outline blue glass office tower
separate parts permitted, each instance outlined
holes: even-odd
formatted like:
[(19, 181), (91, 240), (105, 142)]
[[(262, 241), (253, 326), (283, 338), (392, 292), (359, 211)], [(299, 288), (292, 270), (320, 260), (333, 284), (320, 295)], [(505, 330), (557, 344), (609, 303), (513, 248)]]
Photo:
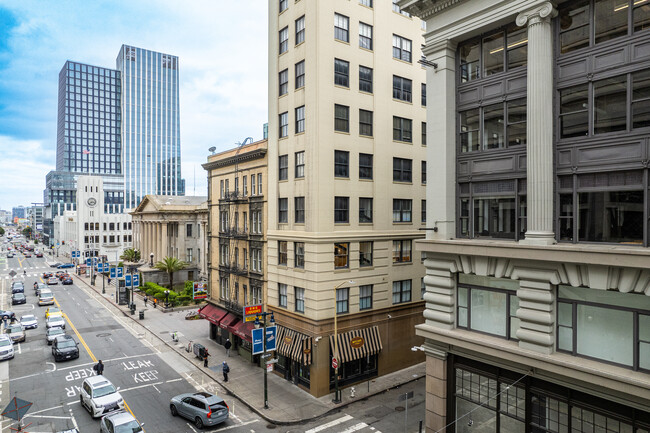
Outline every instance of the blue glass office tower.
[(122, 90), (121, 107), (123, 123), (122, 128), (122, 145), (123, 171), (125, 186), (125, 208), (135, 208), (146, 194), (173, 195), (184, 195), (184, 183), (181, 178), (179, 92), (179, 78), (178, 57), (130, 46), (123, 45), (117, 58), (117, 69), (121, 72)]

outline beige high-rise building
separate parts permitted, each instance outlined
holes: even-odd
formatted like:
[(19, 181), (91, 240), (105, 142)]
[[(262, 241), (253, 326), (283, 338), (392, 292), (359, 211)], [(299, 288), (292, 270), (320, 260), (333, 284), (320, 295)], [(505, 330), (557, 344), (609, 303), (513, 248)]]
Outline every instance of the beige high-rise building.
[[(425, 115), (426, 96), (424, 68), (419, 64), (423, 35), (422, 22), (401, 12), (395, 3), (366, 0), (299, 1), (271, 0), (269, 18), (269, 169), (268, 261), (268, 305), (278, 324), (278, 361), (274, 370), (319, 397), (335, 390), (335, 372), (331, 365), (337, 344), (340, 388), (420, 362), (425, 358), (410, 348), (423, 340), (415, 335), (414, 326), (423, 322), (422, 279), (424, 272), (421, 255), (413, 249), (414, 240), (424, 238), (426, 168), (425, 163), (426, 136)], [(336, 315), (338, 324), (336, 345), (334, 337)]]

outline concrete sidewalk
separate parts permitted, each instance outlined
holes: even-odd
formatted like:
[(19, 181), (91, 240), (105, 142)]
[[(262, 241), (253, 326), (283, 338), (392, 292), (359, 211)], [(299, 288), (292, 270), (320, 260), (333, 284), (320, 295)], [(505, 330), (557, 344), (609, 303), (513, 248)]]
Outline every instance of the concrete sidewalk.
[[(269, 409), (264, 409), (263, 370), (231, 351), (231, 356), (226, 358), (225, 349), (208, 337), (209, 327), (207, 320), (185, 320), (188, 309), (166, 312), (159, 308), (153, 309), (150, 302), (146, 310), (141, 296), (136, 296), (134, 301), (137, 306), (136, 315), (131, 315), (127, 306), (118, 306), (115, 300), (115, 285), (107, 286), (104, 299), (119, 308), (125, 316), (133, 320), (193, 363), (230, 393), (267, 421), (277, 425), (292, 424), (315, 419), (360, 400), (425, 376), (425, 362), (357, 385), (355, 398), (350, 397), (350, 388), (342, 390), (342, 401), (339, 405), (332, 402), (333, 393), (320, 398), (316, 398), (274, 373), (267, 373)], [(203, 367), (203, 362), (185, 350), (190, 341), (204, 345), (211, 355), (209, 359), (210, 367)], [(101, 295), (102, 289), (101, 279), (97, 279), (95, 286), (90, 286), (90, 277), (73, 275), (76, 280)], [(224, 383), (221, 371), (221, 363), (225, 359), (230, 367), (229, 381)], [(173, 342), (170, 334), (176, 331), (180, 342)], [(139, 321), (138, 312), (145, 309), (145, 319)]]

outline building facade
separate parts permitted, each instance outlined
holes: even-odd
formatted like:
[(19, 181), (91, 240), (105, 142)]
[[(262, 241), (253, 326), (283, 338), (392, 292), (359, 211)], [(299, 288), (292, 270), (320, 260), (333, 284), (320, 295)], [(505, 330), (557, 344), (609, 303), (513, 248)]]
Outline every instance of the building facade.
[[(140, 271), (150, 273), (151, 262), (155, 263), (162, 260), (166, 257), (174, 257), (189, 264), (184, 270), (174, 273), (174, 284), (181, 284), (185, 281), (207, 280), (208, 274), (208, 267), (206, 259), (208, 247), (207, 234), (208, 214), (207, 197), (197, 196), (181, 196), (147, 195), (134, 211), (129, 214), (133, 217), (134, 248), (140, 251), (141, 257), (149, 266), (140, 269)], [(154, 281), (160, 284), (168, 285), (168, 276), (164, 272), (157, 276), (151, 274), (147, 275), (146, 281)]]
[(19, 206), (12, 208), (12, 220), (14, 220), (17, 218), (26, 218), (26, 208), (23, 206)]
[(266, 257), (267, 205), (268, 178), (267, 169), (267, 140), (243, 144), (234, 149), (209, 156), (208, 162), (202, 166), (208, 171), (209, 245), (208, 255), (209, 277), (209, 305), (200, 312), (210, 323), (210, 337), (222, 345), (229, 338), (233, 346), (232, 350), (248, 360), (259, 363), (259, 356), (252, 357), (251, 336), (253, 322), (246, 322), (243, 316), (243, 307), (250, 305), (266, 305), (267, 277)]
[(335, 348), (334, 317), (338, 320), (339, 385), (344, 386), (395, 371), (422, 361), (422, 355), (410, 350), (422, 340), (415, 335), (414, 326), (423, 321), (421, 289), (424, 272), (421, 255), (413, 250), (414, 241), (424, 237), (424, 198), (426, 181), (425, 70), (419, 63), (423, 33), (421, 21), (401, 11), (395, 3), (363, 1), (291, 2), (274, 0), (270, 4), (269, 27), (269, 142), (268, 301), (287, 343), (280, 343), (277, 371), (318, 397), (334, 391), (335, 373), (331, 366)]
[(552, 2), (530, 0), (484, 1), (402, 0), (399, 5), (427, 22), (424, 52), (427, 58), (428, 134), (435, 138), (428, 149), (431, 185), (427, 189), (427, 240), (418, 242), (418, 249), (426, 253), (425, 323), (417, 326), (427, 358), (427, 432), (557, 432), (647, 432), (650, 427), (650, 349), (648, 333), (650, 317), (648, 227), (648, 164), (650, 129), (650, 4), (637, 1), (591, 0)]
[(179, 86), (179, 61), (177, 56), (161, 53), (126, 45), (122, 45), (116, 61), (118, 71), (121, 73), (122, 87), (121, 109), (124, 123), (121, 132), (125, 193), (124, 202), (127, 209), (135, 209), (147, 194), (162, 195), (184, 195), (184, 182), (181, 176)]

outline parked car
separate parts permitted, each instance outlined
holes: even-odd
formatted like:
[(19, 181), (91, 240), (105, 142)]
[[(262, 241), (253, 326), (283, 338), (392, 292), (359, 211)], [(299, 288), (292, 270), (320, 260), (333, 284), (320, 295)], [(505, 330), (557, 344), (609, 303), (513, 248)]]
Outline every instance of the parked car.
[(7, 310), (0, 310), (0, 319), (5, 319), (5, 318), (12, 321), (15, 320), (15, 313), (11, 311)]
[(57, 268), (62, 264), (59, 262), (58, 262), (48, 265), (52, 268)]
[(52, 344), (55, 338), (59, 336), (66, 335), (64, 330), (63, 329), (58, 327), (53, 327), (55, 328), (50, 328), (46, 330), (46, 340), (48, 345)]
[(4, 360), (5, 359), (10, 359), (14, 358), (14, 350), (13, 343), (10, 337), (4, 334), (0, 334), (0, 359)]
[(63, 314), (61, 310), (57, 307), (48, 307), (46, 310), (45, 314), (45, 318), (47, 319), (53, 317), (62, 317)]
[(55, 361), (74, 359), (79, 358), (79, 351), (77, 343), (72, 336), (66, 335), (59, 336), (53, 341), (52, 348), (52, 354), (54, 357)]
[(23, 328), (20, 323), (14, 323), (9, 325), (5, 328), (5, 332), (13, 342), (25, 342), (26, 336)]
[(63, 279), (62, 280), (62, 284), (65, 285), (72, 285), (73, 283), (73, 279), (71, 277), (67, 277)]
[(173, 416), (179, 415), (194, 422), (195, 426), (200, 429), (206, 426), (213, 426), (221, 423), (227, 420), (229, 416), (229, 407), (223, 399), (207, 392), (198, 392), (196, 393), (187, 393), (178, 395), (172, 398), (170, 402), (170, 411)]
[(16, 281), (12, 283), (12, 294), (15, 293), (24, 293), (24, 285), (23, 283), (19, 281)]
[(12, 305), (25, 304), (26, 304), (26, 295), (25, 297), (24, 293), (14, 293), (12, 296)]
[(68, 263), (64, 264), (60, 264), (56, 267), (59, 269), (70, 268), (74, 268), (75, 265), (71, 263)]
[(129, 433), (136, 433), (143, 432), (144, 423), (140, 424), (134, 417), (134, 416), (127, 412), (118, 412), (116, 413), (110, 414), (103, 417), (100, 423), (100, 433), (118, 433), (122, 432)]
[(49, 279), (48, 277), (47, 284), (50, 285), (57, 285), (59, 281), (58, 278), (54, 277), (50, 277)]
[(65, 329), (65, 320), (64, 318), (59, 316), (55, 316), (48, 319), (46, 319), (46, 328), (50, 328), (57, 327), (64, 329)]
[(48, 289), (41, 289), (40, 291), (38, 305), (39, 303), (39, 306), (49, 305), (53, 305), (54, 303), (54, 296), (52, 292)]
[(112, 383), (102, 375), (97, 376), (92, 376), (84, 380), (80, 392), (80, 400), (82, 407), (86, 408), (93, 418), (106, 414), (113, 411), (124, 409), (124, 401), (120, 394)]
[(38, 328), (38, 320), (35, 315), (31, 314), (27, 314), (20, 317), (20, 324), (22, 325), (24, 329), (31, 329)]

